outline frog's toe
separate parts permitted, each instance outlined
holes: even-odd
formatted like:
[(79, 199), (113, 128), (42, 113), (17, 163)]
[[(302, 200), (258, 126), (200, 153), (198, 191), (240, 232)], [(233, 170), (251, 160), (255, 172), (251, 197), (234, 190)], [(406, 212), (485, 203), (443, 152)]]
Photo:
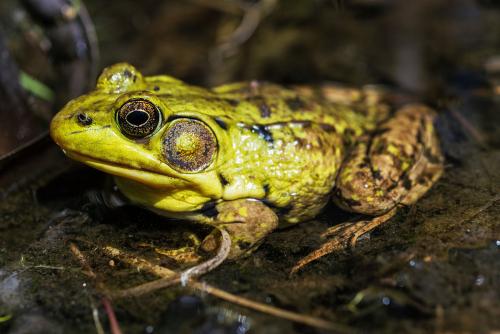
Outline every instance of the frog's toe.
[(156, 248), (154, 249), (156, 253), (161, 255), (166, 256), (174, 261), (179, 264), (186, 264), (190, 265), (191, 264), (198, 263), (202, 258), (197, 251), (197, 247), (188, 246), (175, 249), (168, 249)]
[(369, 220), (365, 220), (356, 222), (349, 222), (334, 226), (326, 231), (321, 235), (324, 237), (329, 236), (333, 236), (333, 238), (325, 242), (317, 249), (307, 255), (298, 261), (291, 270), (290, 274), (294, 274), (310, 263), (324, 256), (337, 251), (343, 250), (349, 247), (354, 247), (359, 237), (371, 231), (393, 217), (397, 209), (395, 208), (382, 215)]
[(157, 254), (168, 257), (169, 259), (174, 260), (177, 264), (181, 265), (185, 264), (187, 265), (191, 265), (199, 262), (202, 258), (198, 251), (201, 242), (198, 237), (195, 233), (188, 232), (183, 235), (187, 241), (185, 246), (174, 249), (168, 249), (161, 247), (154, 247), (154, 250)]

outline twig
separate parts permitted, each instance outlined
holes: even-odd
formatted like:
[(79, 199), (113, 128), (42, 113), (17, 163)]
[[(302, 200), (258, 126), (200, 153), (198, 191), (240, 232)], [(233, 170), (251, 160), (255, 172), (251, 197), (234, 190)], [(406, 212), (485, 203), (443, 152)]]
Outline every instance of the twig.
[(461, 114), (453, 108), (450, 108), (450, 113), (455, 119), (460, 124), (467, 134), (475, 140), (478, 144), (484, 148), (487, 147), (487, 142), (486, 144), (485, 136), (478, 130)]
[(84, 270), (83, 273), (87, 276), (93, 279), (96, 279), (96, 274), (94, 273), (87, 260), (83, 254), (76, 245), (72, 242), (70, 242), (69, 245), (70, 250), (80, 263)]
[(500, 200), (500, 193), (498, 194), (497, 194), (488, 201), (483, 205), (475, 210), (472, 214), (461, 220), (459, 224), (465, 223), (466, 222), (474, 218), (480, 214), (485, 211), (489, 208), (496, 202)]
[[(83, 273), (90, 278), (94, 280), (96, 288), (106, 295), (110, 294), (102, 281), (100, 281), (90, 266), (85, 256), (76, 245), (72, 242), (70, 242), (69, 245), (70, 250), (80, 263), (83, 268)], [(121, 334), (121, 331), (114, 313), (110, 303), (106, 297), (102, 297), (102, 302), (104, 306), (109, 319), (112, 334)], [(90, 296), (89, 297), (91, 302), (92, 314), (97, 334), (104, 334), (104, 331), (98, 317), (98, 311), (93, 302)]]
[(216, 255), (210, 259), (200, 264), (186, 270), (180, 274), (180, 280), (182, 285), (185, 286), (189, 280), (193, 277), (197, 277), (209, 272), (216, 268), (226, 260), (229, 254), (232, 242), (229, 233), (223, 228), (218, 228), (216, 227), (221, 234), (221, 240), (220, 245), (218, 251)]
[[(353, 332), (349, 327), (334, 323), (318, 318), (285, 310), (272, 306), (253, 301), (246, 298), (240, 297), (212, 286), (204, 282), (201, 282), (191, 277), (186, 283), (187, 286), (200, 292), (209, 294), (240, 306), (295, 322), (305, 324), (314, 327), (344, 333), (348, 333)], [(103, 249), (104, 253), (132, 266), (139, 264), (141, 269), (163, 278), (112, 294), (113, 298), (119, 298), (137, 296), (153, 292), (161, 288), (167, 287), (180, 282), (181, 280), (179, 275), (169, 269), (155, 265), (146, 260), (128, 255), (113, 247), (108, 246)]]
[(92, 311), (92, 316), (97, 334), (105, 334), (104, 330), (99, 318), (99, 312), (91, 296), (89, 294), (88, 296)]
[[(234, 55), (240, 47), (250, 39), (257, 29), (263, 18), (275, 7), (277, 0), (263, 0), (257, 3), (246, 4), (245, 2), (239, 2), (243, 15), (240, 23), (229, 36), (225, 37), (221, 43), (215, 47), (210, 56), (212, 65), (216, 68), (222, 65), (224, 59)], [(205, 2), (203, 1), (197, 0), (200, 2)]]
[[(114, 292), (110, 295), (114, 299), (135, 297), (147, 294), (157, 290), (171, 286), (177, 284), (181, 282), (180, 276), (164, 276), (158, 275), (163, 278), (161, 278), (153, 281), (138, 285), (134, 287)], [(191, 284), (191, 280), (187, 282)]]
[(43, 265), (36, 265), (31, 267), (32, 268), (37, 269), (41, 269), (58, 270), (65, 270), (66, 268), (61, 266), (57, 266)]
[(278, 317), (295, 322), (305, 324), (313, 327), (344, 333), (352, 333), (353, 331), (351, 328), (322, 319), (311, 316), (301, 314), (261, 303), (235, 295), (207, 284), (195, 281), (189, 286), (195, 289), (206, 293), (235, 304), (255, 310), (260, 312)]
[(109, 319), (111, 332), (113, 334), (120, 334), (122, 333), (111, 304), (109, 300), (105, 297), (103, 297), (101, 301), (105, 309)]
[[(141, 295), (153, 291), (180, 283), (185, 287), (191, 278), (200, 276), (214, 269), (226, 260), (230, 250), (231, 240), (228, 232), (224, 229), (219, 229), (221, 236), (221, 244), (216, 255), (207, 261), (186, 270), (180, 273), (177, 273), (163, 267), (155, 265), (150, 265), (146, 260), (133, 257), (122, 253), (124, 257), (134, 263), (139, 264), (141, 269), (145, 269), (150, 271), (163, 278), (128, 289), (122, 290), (112, 295), (120, 298)], [(109, 246), (108, 246), (103, 249), (107, 255), (113, 256), (113, 254), (117, 255), (121, 253), (119, 250)]]

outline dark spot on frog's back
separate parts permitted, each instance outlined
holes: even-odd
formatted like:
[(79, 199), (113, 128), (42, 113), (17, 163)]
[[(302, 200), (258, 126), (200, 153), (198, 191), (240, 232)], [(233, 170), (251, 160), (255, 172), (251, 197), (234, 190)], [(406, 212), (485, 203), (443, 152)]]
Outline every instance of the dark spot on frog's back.
[(124, 69), (123, 75), (127, 78), (128, 78), (132, 77), (132, 73), (127, 69), (125, 71)]
[(265, 193), (264, 197), (267, 197), (268, 196), (270, 192), (270, 188), (269, 183), (268, 185), (267, 183), (263, 185), (263, 189)]
[(160, 89), (160, 87), (155, 85), (153, 88), (154, 91), (159, 91)]
[(227, 125), (224, 120), (223, 120), (219, 117), (215, 117), (214, 119), (215, 121), (222, 129), (227, 130)]
[(269, 105), (266, 102), (265, 98), (260, 95), (256, 95), (258, 96), (250, 96), (245, 99), (250, 103), (251, 103), (259, 109), (261, 117), (263, 118), (267, 118), (271, 116), (271, 109)]
[(240, 101), (235, 99), (225, 99), (226, 102), (232, 106), (235, 107), (239, 105)]
[(273, 143), (274, 141), (272, 134), (264, 125), (253, 125), (251, 128), (252, 132), (258, 133), (260, 137), (269, 143)]
[(334, 132), (336, 131), (334, 127), (331, 125), (323, 123), (321, 123), (320, 126), (324, 131), (329, 132)]
[(262, 118), (267, 118), (271, 116), (271, 110), (269, 106), (264, 102), (262, 102), (259, 106), (260, 113)]
[(291, 110), (296, 111), (300, 110), (305, 108), (306, 106), (305, 102), (299, 97), (295, 97), (293, 98), (289, 98), (285, 100), (285, 102)]

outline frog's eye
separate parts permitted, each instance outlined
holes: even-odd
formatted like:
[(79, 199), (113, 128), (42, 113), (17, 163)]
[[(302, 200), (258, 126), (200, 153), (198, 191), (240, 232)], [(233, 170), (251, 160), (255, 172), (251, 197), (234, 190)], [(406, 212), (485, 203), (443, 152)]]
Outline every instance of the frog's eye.
[(181, 172), (198, 172), (207, 168), (211, 163), (217, 151), (217, 140), (211, 129), (204, 123), (197, 120), (186, 118), (180, 118), (171, 122), (166, 132), (163, 142), (163, 152), (168, 163), (171, 167)]
[(122, 132), (129, 137), (138, 138), (144, 138), (154, 133), (161, 121), (161, 114), (157, 107), (152, 103), (146, 100), (141, 99), (129, 100), (121, 106), (116, 113), (116, 120)]

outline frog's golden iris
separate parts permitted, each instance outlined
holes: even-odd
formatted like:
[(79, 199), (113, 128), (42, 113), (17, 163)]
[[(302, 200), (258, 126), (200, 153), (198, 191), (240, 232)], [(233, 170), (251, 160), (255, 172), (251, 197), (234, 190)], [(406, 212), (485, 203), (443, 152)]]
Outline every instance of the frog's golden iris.
[(119, 125), (122, 132), (127, 136), (134, 138), (144, 138), (153, 134), (161, 122), (161, 113), (153, 103), (143, 99), (134, 99), (127, 102), (120, 107), (116, 114), (116, 120)]
[[(228, 231), (232, 239), (231, 258), (235, 257), (253, 248), (280, 223), (289, 224), (314, 218), (326, 204), (333, 202), (346, 210), (369, 215), (384, 215), (400, 204), (412, 204), (422, 196), (441, 175), (443, 159), (433, 125), (434, 111), (422, 105), (412, 104), (396, 107), (385, 101), (386, 93), (373, 87), (358, 89), (335, 86), (285, 88), (281, 86), (262, 82), (235, 83), (209, 89), (189, 85), (169, 76), (145, 77), (131, 65), (123, 63), (107, 68), (100, 76), (95, 90), (70, 102), (54, 118), (51, 124), (51, 135), (68, 156), (113, 175), (119, 190), (132, 202), (168, 216), (193, 220), (221, 227)], [(354, 225), (341, 231), (349, 231), (356, 237), (374, 228), (378, 224)]]

